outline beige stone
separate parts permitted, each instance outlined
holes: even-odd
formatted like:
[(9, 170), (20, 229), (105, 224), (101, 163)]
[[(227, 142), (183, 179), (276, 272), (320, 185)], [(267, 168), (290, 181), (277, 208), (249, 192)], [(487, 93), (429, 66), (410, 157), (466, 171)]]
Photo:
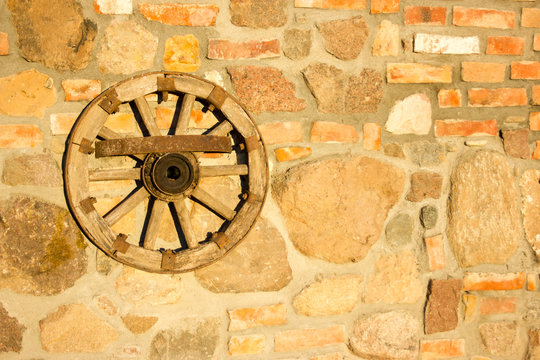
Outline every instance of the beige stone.
[(123, 270), (115, 284), (117, 293), (126, 301), (136, 305), (141, 305), (145, 304), (156, 305), (173, 304), (178, 302), (182, 295), (182, 285), (179, 277), (172, 275), (155, 274), (142, 271), (130, 267), (124, 266)]
[(398, 56), (400, 48), (399, 27), (397, 24), (394, 24), (387, 20), (384, 20), (380, 23), (378, 31), (373, 44), (372, 52), (374, 56)]
[(155, 316), (141, 316), (132, 314), (128, 314), (121, 317), (124, 324), (132, 333), (137, 334), (142, 334), (146, 332), (155, 325), (159, 318)]
[(540, 260), (540, 180), (540, 170), (526, 170), (521, 177), (520, 184), (522, 196), (522, 210), (524, 226), (527, 240), (530, 244), (536, 254), (538, 260)]
[(23, 155), (6, 159), (4, 163), (2, 174), (2, 183), (9, 185), (32, 185), (52, 187), (59, 187), (63, 185), (60, 169), (52, 155), (48, 154), (39, 154), (35, 155)]
[(521, 358), (519, 355), (523, 353), (522, 347), (523, 341), (520, 330), (515, 322), (502, 321), (500, 322), (493, 322), (480, 324), (479, 329), (483, 350), (491, 355), (502, 356), (513, 356), (516, 358)]
[(432, 121), (431, 115), (432, 113), (430, 99), (424, 94), (415, 94), (397, 102), (392, 108), (388, 120), (385, 125), (385, 130), (397, 135), (406, 134), (427, 135), (431, 129)]

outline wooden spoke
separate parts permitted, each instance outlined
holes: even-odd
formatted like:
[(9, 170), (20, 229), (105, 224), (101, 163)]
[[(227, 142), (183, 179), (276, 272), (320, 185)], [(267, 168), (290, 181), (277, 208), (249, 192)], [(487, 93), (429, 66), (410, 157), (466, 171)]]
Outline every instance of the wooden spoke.
[(122, 202), (117, 205), (104, 216), (104, 218), (108, 225), (111, 226), (118, 222), (120, 219), (126, 215), (150, 195), (144, 187), (140, 187), (136, 192), (132, 193), (125, 198)]
[(184, 236), (188, 246), (191, 250), (199, 246), (199, 244), (196, 238), (187, 209), (185, 202), (185, 199), (181, 199), (174, 202), (174, 207)]
[(185, 94), (183, 99), (180, 113), (178, 121), (176, 127), (175, 134), (179, 135), (182, 134), (186, 134), (188, 129), (191, 114), (196, 97), (191, 94)]
[(144, 240), (144, 248), (150, 249), (154, 249), (162, 218), (165, 210), (167, 206), (167, 202), (160, 200), (156, 199), (151, 210), (150, 218), (147, 225)]
[(192, 192), (191, 196), (203, 204), (215, 213), (224, 218), (228, 220), (232, 220), (235, 216), (236, 212), (208, 193), (199, 187), (198, 187)]
[(99, 181), (122, 180), (141, 180), (141, 169), (139, 168), (119, 169), (93, 169), (89, 170), (89, 181)]
[(98, 136), (105, 140), (113, 139), (122, 138), (123, 136), (114, 131), (109, 128), (104, 126), (104, 127), (101, 128), (98, 134)]
[(146, 128), (151, 136), (161, 136), (161, 133), (156, 123), (154, 116), (146, 99), (144, 96), (135, 99), (134, 101), (135, 105), (139, 112), (142, 120)]
[(220, 136), (224, 136), (226, 135), (233, 130), (233, 128), (229, 121), (224, 120), (207, 134), (207, 135)]
[(199, 177), (216, 177), (221, 176), (244, 175), (248, 175), (248, 166), (243, 164), (239, 165), (229, 165), (207, 166), (201, 166), (199, 169)]

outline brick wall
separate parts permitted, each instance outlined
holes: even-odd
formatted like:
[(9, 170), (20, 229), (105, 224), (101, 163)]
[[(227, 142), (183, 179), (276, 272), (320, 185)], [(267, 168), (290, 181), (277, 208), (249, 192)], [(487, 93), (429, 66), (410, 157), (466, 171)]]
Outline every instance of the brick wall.
[[(536, 359), (540, 351), (540, 161), (540, 4), (538, 0), (489, 1), (339, 0), (234, 0), (184, 1), (105, 0), (85, 1), (7, 0), (0, 3), (0, 353), (0, 359), (355, 359)], [(145, 273), (110, 260), (82, 236), (67, 210), (62, 184), (61, 165), (67, 135), (80, 112), (95, 96), (116, 82), (141, 73), (159, 70), (185, 71), (217, 83), (236, 96), (255, 119), (267, 147), (271, 172), (271, 189), (260, 219), (246, 240), (223, 259), (193, 273), (172, 276)], [(132, 181), (120, 180), (106, 184), (92, 183), (101, 215), (124, 198)], [(133, 115), (122, 111), (108, 117), (107, 126), (121, 134), (138, 131)], [(129, 235), (143, 227), (144, 203), (112, 228)], [(150, 101), (159, 129), (169, 128), (174, 112), (174, 99), (160, 104)], [(193, 206), (190, 213), (198, 232), (213, 222), (212, 215)], [(191, 127), (208, 128), (209, 114), (196, 107), (191, 114)], [(166, 242), (175, 225), (164, 221), (159, 237)], [(227, 188), (228, 183), (214, 185), (217, 192)], [(119, 160), (113, 166), (133, 166)]]

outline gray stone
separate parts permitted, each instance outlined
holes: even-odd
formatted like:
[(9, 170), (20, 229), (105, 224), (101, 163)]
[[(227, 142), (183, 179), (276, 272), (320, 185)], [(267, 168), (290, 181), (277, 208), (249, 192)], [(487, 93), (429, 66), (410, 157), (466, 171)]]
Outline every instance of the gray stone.
[(214, 263), (195, 272), (196, 279), (206, 288), (213, 292), (220, 293), (230, 292), (234, 293), (264, 291), (277, 291), (286, 286), (292, 280), (292, 272), (287, 259), (287, 253), (284, 241), (277, 229), (263, 218), (259, 218), (254, 227), (243, 241), (224, 257)]
[(312, 43), (311, 36), (311, 30), (307, 29), (287, 29), (284, 33), (284, 44), (282, 48), (283, 52), (286, 56), (292, 60), (300, 60), (307, 57), (309, 55)]
[(120, 263), (114, 260), (110, 257), (97, 248), (96, 251), (96, 270), (101, 274), (106, 275), (110, 274), (112, 270), (120, 265)]
[(369, 34), (369, 30), (362, 16), (357, 16), (352, 18), (318, 23), (317, 25), (323, 40), (324, 45), (326, 50), (331, 54), (342, 60), (352, 60), (357, 58), (360, 54), (367, 38)]
[(448, 207), (448, 218), (447, 238), (461, 267), (468, 267), (483, 264), (505, 264), (518, 247), (522, 235), (518, 202), (519, 194), (512, 171), (504, 155), (491, 151), (470, 151), (463, 156), (453, 171), (451, 177), (451, 184)]
[(492, 355), (499, 356), (513, 356), (520, 359), (519, 354), (523, 352), (521, 349), (523, 344), (522, 337), (516, 323), (514, 322), (503, 321), (499, 322), (482, 323), (478, 326), (482, 343), (482, 347), (484, 351)]
[(534, 251), (538, 260), (540, 260), (540, 177), (540, 170), (531, 170), (533, 169), (524, 171), (521, 177), (520, 182), (522, 197), (522, 208), (523, 222), (525, 230), (526, 238)]
[(345, 106), (345, 93), (346, 79), (343, 71), (331, 65), (320, 63), (310, 65), (304, 69), (302, 71), (308, 86), (315, 98), (317, 102), (319, 112), (324, 113), (343, 113)]
[(57, 187), (62, 186), (62, 178), (58, 164), (50, 154), (40, 154), (38, 155), (23, 155), (5, 160), (3, 169), (2, 178), (3, 183), (10, 185), (31, 185)]
[(206, 318), (204, 319), (185, 319), (176, 323), (183, 324), (184, 328), (178, 329), (163, 330), (157, 333), (150, 346), (149, 360), (195, 360), (212, 359), (219, 340), (220, 322), (218, 318)]
[(427, 304), (425, 310), (425, 333), (430, 334), (454, 330), (458, 324), (458, 316), (459, 304), (461, 296), (461, 290), (464, 282), (460, 279), (439, 280), (431, 279), (429, 287)]
[(61, 207), (28, 197), (19, 196), (10, 198), (0, 203), (0, 267), (2, 271), (0, 278), (0, 288), (7, 288), (19, 293), (38, 295), (50, 295), (57, 294), (69, 287), (73, 286), (76, 280), (86, 273), (87, 263), (85, 251), (86, 245), (83, 237), (69, 212)]
[(420, 221), (423, 227), (428, 230), (433, 228), (436, 226), (438, 218), (438, 212), (436, 207), (429, 205), (422, 207), (420, 213)]
[(383, 94), (383, 79), (380, 73), (372, 69), (363, 69), (360, 75), (353, 75), (349, 78), (347, 90), (345, 94), (345, 112), (350, 113), (363, 112), (376, 113)]
[(5, 310), (4, 306), (0, 302), (0, 353), (5, 352), (15, 352), (19, 353), (22, 349), (22, 343), (23, 333), (26, 329), (24, 325), (20, 324), (16, 318), (9, 316), (8, 312)]
[(405, 150), (410, 160), (417, 165), (421, 167), (426, 167), (435, 166), (439, 165), (446, 160), (446, 150), (444, 146), (436, 142), (424, 141), (417, 141), (405, 145)]
[(392, 311), (394, 312), (379, 313), (358, 319), (354, 325), (352, 334), (350, 338), (350, 345), (354, 353), (367, 360), (391, 359), (392, 360), (412, 360), (418, 358), (419, 348), (419, 338), (418, 334), (420, 327), (418, 320), (408, 313)]
[(414, 226), (412, 218), (407, 214), (398, 214), (389, 221), (385, 230), (386, 241), (392, 246), (396, 247), (400, 247), (410, 242), (412, 237), (413, 228)]
[(285, 11), (286, 4), (286, 0), (231, 0), (230, 4), (231, 22), (233, 25), (245, 27), (258, 28), (262, 28), (279, 27), (284, 26), (287, 20), (287, 15)]
[(11, 20), (17, 32), (18, 39), (17, 43), (23, 57), (28, 61), (41, 63), (50, 68), (58, 70), (79, 70), (85, 68), (91, 59), (97, 33), (97, 26), (89, 20), (83, 18), (82, 7), (74, 0), (55, 1), (43, 0), (6, 0), (6, 4), (11, 13)]
[(540, 320), (540, 299), (538, 299), (532, 298), (534, 299), (530, 299), (527, 303), (527, 311), (524, 317), (524, 320), (529, 321), (533, 321)]
[(371, 247), (380, 237), (388, 212), (398, 201), (404, 189), (405, 181), (405, 173), (396, 167), (372, 158), (358, 156), (349, 158), (335, 158), (299, 165), (288, 170), (274, 179), (273, 186), (273, 194), (285, 219), (291, 241), (299, 251), (308, 256), (335, 263), (355, 262), (364, 258)]

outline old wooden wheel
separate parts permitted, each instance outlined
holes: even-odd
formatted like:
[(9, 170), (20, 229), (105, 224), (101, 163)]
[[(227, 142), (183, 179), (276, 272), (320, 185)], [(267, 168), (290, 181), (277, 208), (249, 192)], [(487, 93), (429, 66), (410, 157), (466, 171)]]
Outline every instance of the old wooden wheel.
[[(105, 253), (123, 263), (147, 271), (165, 273), (185, 272), (204, 266), (220, 258), (246, 236), (260, 213), (267, 192), (268, 176), (266, 153), (254, 121), (238, 102), (220, 87), (191, 75), (168, 72), (157, 72), (134, 77), (112, 86), (93, 100), (80, 115), (70, 133), (64, 159), (64, 179), (66, 199), (73, 214), (84, 234)], [(99, 214), (95, 207), (96, 199), (90, 188), (93, 183), (105, 184), (118, 180), (132, 181), (131, 192), (104, 214)], [(196, 236), (188, 210), (195, 203), (203, 206), (220, 219), (219, 229), (205, 236)], [(233, 181), (239, 184), (235, 207), (225, 204), (209, 190), (199, 184), (208, 177)], [(143, 208), (145, 221), (140, 231), (128, 236), (113, 230), (114, 224), (136, 208)], [(107, 127), (108, 118), (119, 110), (132, 112), (138, 126), (136, 134), (124, 134)], [(177, 99), (176, 112), (169, 129), (159, 129), (151, 103)], [(164, 248), (156, 243), (162, 222), (162, 218), (168, 211), (175, 221), (177, 241)], [(191, 111), (196, 105), (214, 116), (216, 123), (207, 129), (194, 129), (190, 124)], [(226, 155), (229, 163), (208, 164), (208, 154)], [(129, 168), (110, 165), (122, 156), (134, 164)]]

